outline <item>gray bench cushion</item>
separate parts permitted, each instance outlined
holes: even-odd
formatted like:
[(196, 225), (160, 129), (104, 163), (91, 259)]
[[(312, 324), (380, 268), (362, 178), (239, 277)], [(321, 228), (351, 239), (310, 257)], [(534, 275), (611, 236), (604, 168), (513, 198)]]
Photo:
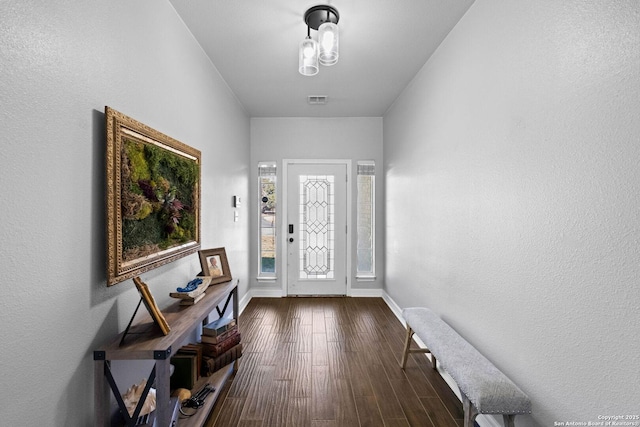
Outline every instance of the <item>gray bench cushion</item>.
[(427, 308), (416, 307), (403, 309), (403, 316), (407, 323), (437, 359), (445, 370), (451, 375), (460, 389), (477, 409), (478, 413), (491, 414), (520, 414), (531, 413), (531, 402), (527, 395), (522, 391), (487, 359), (443, 321), (437, 315)]

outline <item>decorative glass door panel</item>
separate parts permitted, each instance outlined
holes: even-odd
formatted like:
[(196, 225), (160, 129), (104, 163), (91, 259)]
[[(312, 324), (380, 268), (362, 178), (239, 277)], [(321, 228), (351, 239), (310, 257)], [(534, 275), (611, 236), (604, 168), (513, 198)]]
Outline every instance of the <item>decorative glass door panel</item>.
[(299, 211), (300, 219), (299, 225), (300, 235), (300, 262), (299, 279), (331, 279), (335, 278), (334, 259), (335, 227), (334, 215), (335, 211), (334, 196), (335, 176), (299, 175), (300, 201)]
[(293, 163), (288, 165), (287, 178), (287, 295), (346, 295), (346, 164), (319, 164)]

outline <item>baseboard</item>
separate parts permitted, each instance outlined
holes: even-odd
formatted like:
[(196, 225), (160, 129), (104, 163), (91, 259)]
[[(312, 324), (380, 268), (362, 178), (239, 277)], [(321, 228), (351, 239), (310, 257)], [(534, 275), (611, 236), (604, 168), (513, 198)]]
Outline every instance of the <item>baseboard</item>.
[[(270, 298), (279, 298), (283, 297), (282, 290), (280, 289), (257, 289), (253, 288), (248, 291), (239, 302), (239, 310), (241, 314), (253, 297)], [(354, 289), (352, 288), (350, 292), (350, 297), (383, 297), (384, 293), (382, 289), (366, 289), (358, 288)]]
[[(390, 309), (406, 328), (406, 323), (402, 315), (402, 310), (398, 305), (384, 290), (382, 297)], [(437, 369), (439, 373), (460, 401), (462, 401), (460, 391), (452, 377), (438, 365)], [(476, 419), (477, 424), (482, 427), (502, 427), (500, 423), (495, 418), (491, 416), (481, 414)], [(420, 339), (417, 335), (414, 334), (413, 338), (420, 347), (423, 348), (428, 347)], [(424, 356), (429, 360), (429, 366), (431, 366), (431, 354), (425, 354)]]
[(238, 307), (239, 311), (238, 316), (243, 313), (243, 312), (251, 300), (253, 296), (252, 294), (252, 290), (248, 290), (248, 292), (239, 300)]
[(250, 302), (252, 298), (282, 298), (282, 290), (278, 289), (251, 289), (239, 300), (239, 314), (241, 314)]
[(353, 297), (383, 297), (383, 290), (379, 288), (378, 289), (374, 289), (352, 288), (350, 291), (350, 296)]

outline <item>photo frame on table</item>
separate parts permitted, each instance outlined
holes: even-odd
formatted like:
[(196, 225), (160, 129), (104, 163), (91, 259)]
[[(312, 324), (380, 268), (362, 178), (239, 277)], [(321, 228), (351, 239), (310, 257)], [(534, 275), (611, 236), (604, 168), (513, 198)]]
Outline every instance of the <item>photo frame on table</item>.
[(133, 278), (134, 283), (140, 294), (143, 302), (153, 320), (160, 328), (163, 334), (167, 336), (170, 331), (170, 327), (162, 313), (156, 303), (146, 284), (138, 277)]
[(200, 222), (201, 152), (137, 121), (107, 106), (105, 110), (106, 122), (107, 240), (107, 286), (111, 286), (130, 278), (193, 253), (200, 249)]
[(223, 246), (219, 248), (201, 250), (198, 252), (203, 276), (211, 276), (211, 285), (217, 284), (231, 280), (232, 276), (230, 271), (225, 249)]

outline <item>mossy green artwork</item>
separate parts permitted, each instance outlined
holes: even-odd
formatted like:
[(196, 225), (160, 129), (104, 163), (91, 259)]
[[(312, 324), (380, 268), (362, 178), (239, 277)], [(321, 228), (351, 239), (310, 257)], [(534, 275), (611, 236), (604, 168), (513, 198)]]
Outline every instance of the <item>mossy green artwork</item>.
[(196, 210), (198, 193), (199, 165), (190, 159), (151, 144), (128, 138), (123, 138), (121, 154), (121, 177), (122, 243), (123, 261), (132, 260), (192, 241), (197, 238), (197, 214)]

